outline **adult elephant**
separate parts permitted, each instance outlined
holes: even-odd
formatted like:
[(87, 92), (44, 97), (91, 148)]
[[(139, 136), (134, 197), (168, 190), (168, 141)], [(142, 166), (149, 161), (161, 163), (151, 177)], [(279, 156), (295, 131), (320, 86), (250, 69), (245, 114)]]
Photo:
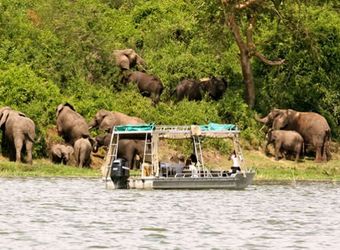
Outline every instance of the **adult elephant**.
[(268, 115), (262, 118), (255, 117), (257, 121), (261, 122), (275, 130), (293, 130), (299, 133), (304, 138), (305, 147), (312, 147), (316, 152), (315, 162), (320, 162), (329, 160), (331, 156), (329, 149), (331, 131), (327, 121), (323, 116), (314, 112), (300, 112), (290, 109), (273, 109)]
[(144, 71), (146, 66), (146, 64), (144, 60), (132, 49), (124, 49), (120, 50), (115, 50), (113, 53), (113, 54), (115, 58), (116, 65), (122, 70), (128, 70), (135, 66), (137, 66), (140, 70)]
[(89, 132), (89, 128), (87, 123), (85, 119), (78, 113), (77, 113), (72, 105), (68, 103), (58, 105), (56, 115), (57, 119), (56, 120), (58, 134), (63, 137), (66, 143), (70, 144), (73, 146), (75, 141), (80, 138), (87, 138), (90, 136)]
[(204, 92), (208, 93), (209, 97), (213, 100), (217, 101), (217, 100), (221, 99), (224, 94), (226, 90), (228, 85), (226, 80), (224, 78), (214, 77), (213, 75), (213, 77), (202, 79), (200, 81), (201, 88), (202, 88)]
[(145, 122), (141, 119), (137, 117), (128, 116), (128, 115), (118, 112), (113, 112), (103, 109), (101, 109), (96, 113), (94, 118), (92, 119), (88, 125), (90, 129), (94, 128), (98, 128), (101, 130), (111, 132), (113, 126), (119, 125), (134, 124), (144, 124)]
[(181, 81), (172, 92), (172, 96), (174, 94), (176, 94), (176, 97), (177, 101), (180, 101), (186, 98), (190, 101), (194, 101), (192, 100), (198, 101), (202, 99), (203, 93), (203, 89), (202, 89), (199, 81), (192, 79), (185, 79)]
[[(135, 163), (136, 156), (140, 157), (139, 158), (139, 159), (143, 159), (144, 155), (144, 149), (145, 145), (144, 140), (121, 139), (120, 139), (118, 143), (117, 159), (118, 158), (122, 158), (126, 160), (130, 169), (133, 169), (136, 164)], [(99, 148), (100, 147), (104, 146), (108, 147), (109, 146), (112, 134), (109, 133), (104, 135), (100, 135), (95, 138), (96, 142), (93, 152), (97, 152)]]
[(138, 87), (139, 91), (143, 96), (150, 97), (154, 106), (160, 101), (160, 97), (162, 93), (164, 88), (163, 84), (159, 78), (153, 75), (150, 75), (146, 73), (137, 71), (133, 71), (135, 72), (130, 72), (127, 76), (123, 78), (123, 83), (127, 83), (132, 82), (136, 83), (137, 87)]
[(176, 87), (172, 92), (172, 95), (176, 94), (177, 101), (181, 101), (182, 99), (186, 98), (190, 101), (201, 101), (204, 96), (207, 93), (211, 99), (215, 100), (219, 100), (224, 94), (227, 88), (227, 83), (224, 79), (216, 77), (211, 77), (209, 78), (205, 78), (200, 80), (188, 79), (182, 80)]
[(4, 107), (0, 109), (0, 127), (3, 131), (3, 135), (2, 139), (3, 141), (2, 145), (7, 147), (9, 154), (9, 160), (14, 161), (20, 162), (22, 159), (21, 155), (24, 147), (26, 149), (27, 157), (26, 159), (27, 163), (32, 164), (32, 150), (34, 142), (35, 134), (35, 126), (34, 122), (23, 113), (13, 110), (9, 107)]

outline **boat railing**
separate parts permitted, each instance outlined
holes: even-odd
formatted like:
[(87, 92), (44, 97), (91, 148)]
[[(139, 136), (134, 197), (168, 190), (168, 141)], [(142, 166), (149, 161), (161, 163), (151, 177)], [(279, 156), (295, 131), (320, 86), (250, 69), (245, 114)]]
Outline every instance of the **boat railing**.
[[(106, 161), (111, 164), (117, 158), (118, 146), (118, 140), (124, 138), (130, 138), (132, 139), (137, 138), (145, 141), (144, 155), (150, 154), (151, 158), (152, 170), (154, 176), (159, 176), (160, 172), (158, 146), (159, 148), (159, 139), (192, 139), (193, 141), (195, 153), (199, 167), (197, 171), (199, 176), (208, 177), (212, 176), (209, 169), (205, 167), (203, 159), (201, 144), (201, 138), (207, 137), (216, 138), (232, 138), (234, 148), (239, 155), (243, 158), (241, 149), (238, 138), (240, 131), (234, 124), (220, 124), (210, 123), (206, 125), (166, 125), (144, 124), (122, 125), (112, 127), (112, 135), (108, 155), (109, 159)], [(151, 147), (151, 153), (146, 149)], [(143, 163), (144, 163), (145, 157), (144, 156)]]

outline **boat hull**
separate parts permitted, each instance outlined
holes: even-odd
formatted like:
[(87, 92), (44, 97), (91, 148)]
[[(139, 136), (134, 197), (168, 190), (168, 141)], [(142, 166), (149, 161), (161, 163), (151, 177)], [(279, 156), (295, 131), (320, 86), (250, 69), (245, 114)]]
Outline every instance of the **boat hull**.
[(129, 188), (132, 189), (196, 189), (230, 189), (239, 190), (244, 189), (251, 184), (256, 172), (250, 171), (248, 172), (242, 172), (234, 174), (230, 176), (222, 177), (168, 177), (166, 178), (162, 177), (156, 178), (158, 177), (130, 178), (129, 181)]

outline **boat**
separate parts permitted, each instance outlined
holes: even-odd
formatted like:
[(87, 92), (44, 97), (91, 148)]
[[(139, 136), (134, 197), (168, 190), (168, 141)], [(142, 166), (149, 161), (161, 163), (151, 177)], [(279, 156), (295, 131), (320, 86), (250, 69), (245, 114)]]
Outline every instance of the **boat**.
[[(113, 127), (110, 143), (103, 167), (105, 170), (105, 179), (108, 187), (108, 181), (114, 189), (234, 189), (239, 190), (244, 189), (251, 185), (255, 174), (254, 170), (246, 168), (239, 140), (240, 131), (235, 124), (224, 124), (210, 123), (206, 125), (159, 125), (151, 124), (121, 125)], [(224, 169), (210, 169), (205, 166), (202, 149), (202, 142), (203, 138), (232, 139), (234, 150), (240, 159), (240, 171), (232, 172)], [(160, 140), (192, 140), (194, 155), (197, 161), (191, 164), (189, 169), (185, 169), (182, 163), (182, 169), (174, 171), (179, 165), (161, 162), (159, 158), (159, 144)], [(118, 153), (118, 147), (120, 139), (135, 139), (144, 141), (144, 157), (142, 160), (140, 176), (130, 176), (130, 170), (125, 160), (117, 157)]]

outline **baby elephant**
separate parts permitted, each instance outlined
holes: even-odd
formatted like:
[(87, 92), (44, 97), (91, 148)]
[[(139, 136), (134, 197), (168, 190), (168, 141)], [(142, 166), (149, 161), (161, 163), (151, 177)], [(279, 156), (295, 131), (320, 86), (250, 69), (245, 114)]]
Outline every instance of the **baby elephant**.
[(299, 160), (300, 153), (303, 152), (304, 145), (304, 141), (301, 135), (295, 131), (287, 130), (269, 130), (267, 134), (267, 138), (266, 151), (269, 144), (273, 143), (275, 150), (275, 160), (278, 160), (279, 153), (284, 153), (282, 152), (287, 151), (294, 152), (296, 155), (295, 161)]
[(71, 155), (72, 155), (74, 151), (73, 147), (69, 145), (59, 144), (54, 144), (51, 148), (51, 154), (52, 162), (55, 163), (59, 164), (61, 163), (65, 165), (70, 161)]
[(95, 143), (95, 141), (91, 138), (81, 138), (77, 140), (76, 139), (74, 146), (74, 151), (76, 163), (76, 166), (81, 167), (81, 168), (85, 166), (89, 167), (91, 163), (91, 152)]

